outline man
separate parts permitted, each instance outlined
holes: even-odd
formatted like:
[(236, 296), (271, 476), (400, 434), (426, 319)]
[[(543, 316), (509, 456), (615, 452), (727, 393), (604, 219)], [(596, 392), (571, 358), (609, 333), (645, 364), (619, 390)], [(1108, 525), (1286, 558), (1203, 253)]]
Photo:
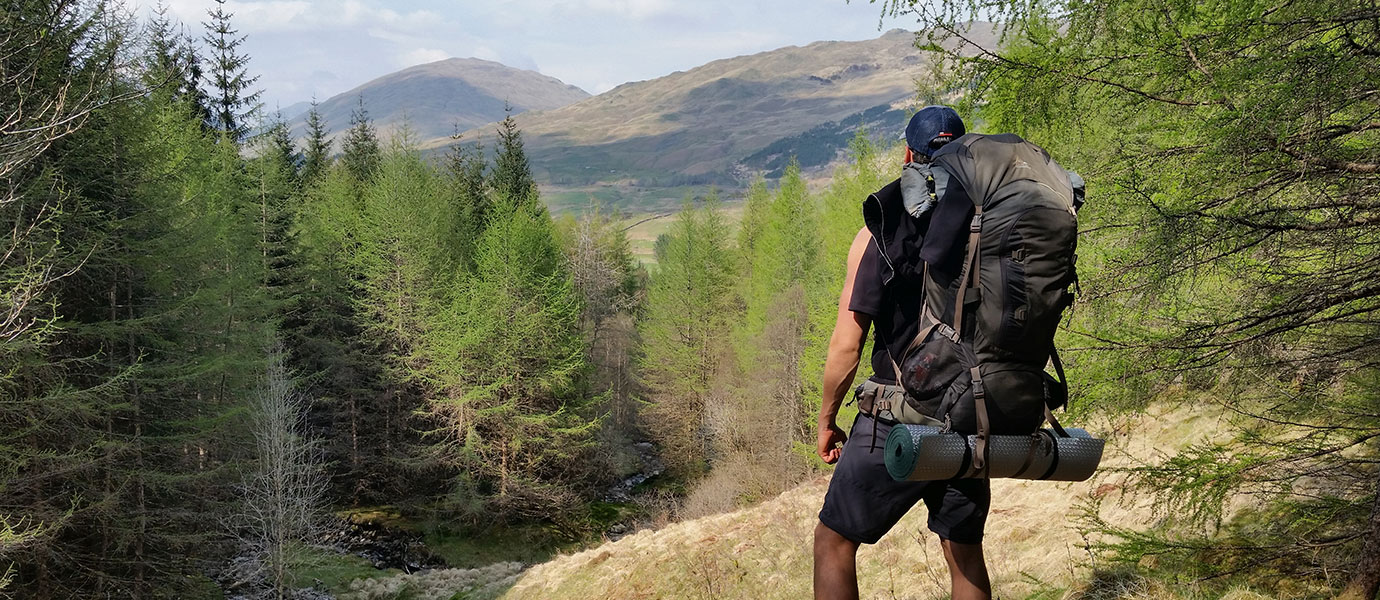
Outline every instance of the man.
[[(936, 168), (932, 175), (928, 163), (935, 151), (966, 131), (956, 111), (944, 106), (928, 106), (917, 113), (907, 126), (905, 162), (902, 177), (869, 197), (863, 208), (868, 225), (857, 234), (848, 254), (847, 272), (826, 360), (817, 446), (818, 455), (828, 463), (838, 463), (821, 511), (814, 538), (814, 586), (816, 599), (857, 599), (856, 553), (861, 543), (875, 543), (915, 504), (923, 499), (929, 511), (929, 528), (939, 536), (951, 577), (954, 600), (987, 599), (991, 594), (981, 542), (991, 496), (986, 479), (931, 482), (897, 482), (888, 475), (881, 450), (888, 432), (901, 416), (912, 423), (917, 415), (901, 415), (909, 410), (895, 381), (889, 346), (898, 354), (916, 332), (922, 303), (923, 264), (919, 253), (934, 205), (933, 185), (943, 186), (946, 176)], [(854, 378), (867, 332), (874, 324), (876, 333), (872, 361), (874, 375), (858, 390), (860, 412), (848, 436), (836, 425), (836, 416)]]

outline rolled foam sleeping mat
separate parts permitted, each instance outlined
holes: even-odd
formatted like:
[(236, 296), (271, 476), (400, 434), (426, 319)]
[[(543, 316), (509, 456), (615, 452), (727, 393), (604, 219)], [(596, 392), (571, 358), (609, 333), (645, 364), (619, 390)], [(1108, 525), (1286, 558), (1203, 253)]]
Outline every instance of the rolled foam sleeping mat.
[[(1105, 442), (1078, 428), (1065, 428), (1070, 437), (1065, 438), (1046, 428), (1033, 435), (1007, 435), (989, 436), (987, 477), (1061, 481), (1082, 481), (1091, 477), (1101, 460)], [(972, 457), (976, 451), (976, 436), (942, 432), (938, 427), (918, 425), (898, 425), (893, 427), (885, 442), (885, 464), (892, 478), (899, 481), (924, 481), (969, 478), (977, 476), (972, 467)]]

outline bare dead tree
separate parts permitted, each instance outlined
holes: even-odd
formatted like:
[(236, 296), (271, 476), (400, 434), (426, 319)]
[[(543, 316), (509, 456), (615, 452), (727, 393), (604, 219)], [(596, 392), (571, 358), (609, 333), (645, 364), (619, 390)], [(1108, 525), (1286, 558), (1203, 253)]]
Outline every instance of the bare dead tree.
[(251, 418), (257, 456), (256, 468), (250, 472), (243, 486), (242, 509), (232, 525), (243, 547), (256, 558), (259, 570), (251, 575), (265, 577), (271, 586), (271, 597), (282, 600), (291, 588), (290, 569), (301, 551), (308, 547), (316, 533), (328, 485), (321, 463), (318, 445), (304, 436), (308, 398), (299, 390), (284, 363), (285, 353), (279, 343), (270, 351), (261, 388), (251, 402)]

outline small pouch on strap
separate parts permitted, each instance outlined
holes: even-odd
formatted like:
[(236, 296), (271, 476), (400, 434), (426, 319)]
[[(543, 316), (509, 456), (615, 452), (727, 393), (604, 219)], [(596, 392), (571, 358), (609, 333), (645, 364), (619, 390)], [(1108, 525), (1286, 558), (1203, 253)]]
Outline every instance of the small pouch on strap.
[(919, 334), (903, 354), (901, 362), (897, 368), (899, 381), (908, 393), (912, 408), (918, 413), (942, 419), (943, 415), (941, 405), (955, 383), (960, 381), (965, 371), (973, 366), (974, 362), (969, 353), (965, 353), (953, 328), (939, 321), (927, 309), (922, 311)]

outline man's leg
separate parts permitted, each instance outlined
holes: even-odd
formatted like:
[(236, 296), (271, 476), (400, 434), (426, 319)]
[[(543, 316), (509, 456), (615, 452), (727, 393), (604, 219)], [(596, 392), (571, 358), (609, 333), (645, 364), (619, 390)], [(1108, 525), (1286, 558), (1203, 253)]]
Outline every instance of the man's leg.
[(859, 596), (856, 573), (856, 554), (859, 544), (844, 537), (820, 522), (816, 526), (814, 538), (814, 570), (813, 574), (814, 594), (816, 600), (856, 600)]
[[(941, 539), (941, 546), (950, 571), (953, 600), (991, 600), (991, 589), (981, 544), (963, 544)], [(818, 558), (818, 541), (815, 554)], [(815, 578), (818, 582), (818, 570)]]

